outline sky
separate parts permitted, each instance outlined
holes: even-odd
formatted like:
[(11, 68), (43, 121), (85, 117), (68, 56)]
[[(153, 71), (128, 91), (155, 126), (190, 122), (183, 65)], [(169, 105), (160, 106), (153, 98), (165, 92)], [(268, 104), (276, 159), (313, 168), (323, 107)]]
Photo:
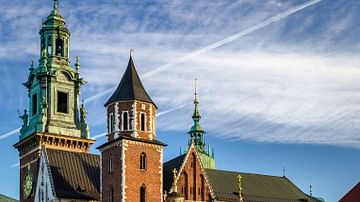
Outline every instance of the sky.
[[(165, 161), (177, 156), (187, 142), (193, 108), (194, 78), (198, 79), (198, 91), (202, 116), (201, 125), (206, 131), (206, 142), (214, 147), (217, 168), (222, 169), (281, 176), (285, 166), (285, 175), (307, 194), (311, 183), (313, 195), (322, 197), (329, 201), (337, 201), (360, 180), (360, 120), (360, 57), (360, 0), (217, 0), (211, 1), (173, 0), (125, 1), (111, 0), (63, 1), (59, 0), (59, 9), (71, 32), (70, 60), (74, 65), (76, 56), (80, 56), (81, 75), (88, 82), (82, 88), (81, 97), (86, 103), (91, 136), (97, 139), (91, 152), (98, 153), (95, 148), (105, 142), (105, 110), (103, 105), (119, 82), (127, 64), (130, 48), (134, 49), (133, 58), (146, 89), (158, 107), (157, 129), (158, 139), (168, 144), (165, 150)], [(0, 0), (0, 161), (0, 192), (18, 199), (19, 183), (18, 152), (12, 147), (18, 140), (18, 129), (21, 124), (17, 111), (28, 108), (27, 92), (22, 83), (26, 81), (31, 59), (38, 65), (39, 53), (39, 32), (42, 20), (50, 13), (53, 3), (49, 0), (16, 0), (10, 1)]]

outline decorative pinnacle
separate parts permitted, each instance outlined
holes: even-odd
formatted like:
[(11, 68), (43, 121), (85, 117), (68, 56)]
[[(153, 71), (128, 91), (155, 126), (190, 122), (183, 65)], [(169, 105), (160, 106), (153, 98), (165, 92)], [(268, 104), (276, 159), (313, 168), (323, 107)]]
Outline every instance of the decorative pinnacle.
[(242, 182), (242, 177), (240, 174), (237, 176), (238, 182), (239, 196), (240, 202), (243, 202), (244, 201), (243, 196), (243, 194), (242, 189), (243, 191)]
[(193, 85), (195, 85), (194, 89), (195, 87), (195, 93), (194, 91), (195, 96), (194, 103), (199, 103), (197, 96), (197, 80), (195, 77), (195, 84)]
[(80, 57), (78, 56), (76, 56), (76, 60), (75, 67), (78, 72), (80, 68)]
[(174, 184), (177, 176), (177, 171), (175, 167), (172, 172), (173, 172), (173, 182)]
[(33, 71), (34, 69), (34, 62), (35, 61), (31, 60), (31, 64), (29, 70), (29, 71)]
[(58, 0), (54, 0), (54, 4), (53, 7), (54, 9), (58, 9)]
[(134, 49), (132, 47), (130, 50), (130, 56), (131, 58), (134, 52)]
[(312, 196), (312, 185), (310, 183), (310, 196)]

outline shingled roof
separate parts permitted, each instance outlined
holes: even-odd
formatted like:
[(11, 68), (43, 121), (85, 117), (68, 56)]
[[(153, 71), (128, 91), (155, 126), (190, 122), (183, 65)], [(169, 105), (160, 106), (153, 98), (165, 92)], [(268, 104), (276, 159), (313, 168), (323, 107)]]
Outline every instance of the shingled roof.
[(130, 55), (129, 61), (127, 67), (119, 84), (116, 90), (113, 94), (105, 104), (105, 106), (113, 102), (117, 101), (138, 100), (152, 103), (155, 105), (154, 103), (144, 88), (144, 87), (136, 70), (132, 57)]
[(46, 151), (56, 194), (57, 197), (62, 198), (82, 199), (87, 200), (100, 200), (100, 167), (99, 165), (100, 159), (98, 155), (87, 153), (81, 153), (48, 149)]
[(271, 176), (247, 173), (220, 170), (210, 169), (206, 169), (207, 176), (210, 184), (212, 188), (217, 200), (232, 201), (239, 201), (239, 196), (237, 176), (240, 174), (242, 177), (243, 197), (245, 201), (249, 202), (253, 201), (282, 202), (297, 202), (302, 201), (313, 202), (317, 202), (318, 200), (305, 194), (291, 182), (288, 178), (284, 177)]

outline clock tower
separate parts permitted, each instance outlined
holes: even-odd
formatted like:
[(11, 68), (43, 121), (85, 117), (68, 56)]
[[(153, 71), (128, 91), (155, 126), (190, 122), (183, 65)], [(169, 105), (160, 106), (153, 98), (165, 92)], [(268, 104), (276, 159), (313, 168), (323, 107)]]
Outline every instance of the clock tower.
[(29, 105), (29, 110), (24, 110), (24, 112), (20, 117), (23, 122), (20, 132), (19, 141), (13, 146), (19, 151), (20, 165), (20, 201), (34, 201), (34, 198), (41, 146), (44, 145), (48, 148), (57, 150), (81, 152), (88, 152), (94, 140), (90, 139), (89, 130), (86, 120), (86, 111), (83, 104), (79, 104), (80, 89), (84, 82), (79, 73), (80, 67), (79, 56), (73, 68), (70, 63), (70, 32), (67, 27), (65, 20), (60, 14), (58, 7), (57, 1), (55, 0), (53, 9), (47, 18), (43, 21), (41, 30), (39, 31), (40, 37), (40, 42), (39, 61), (38, 65), (31, 64), (27, 81), (24, 84), (28, 91)]

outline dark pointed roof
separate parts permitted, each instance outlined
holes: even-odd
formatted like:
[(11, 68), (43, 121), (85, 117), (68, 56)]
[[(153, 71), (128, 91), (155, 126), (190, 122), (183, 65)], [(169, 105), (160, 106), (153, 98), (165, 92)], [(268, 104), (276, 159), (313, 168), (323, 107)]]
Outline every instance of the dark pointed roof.
[(119, 84), (116, 90), (110, 98), (105, 104), (105, 106), (113, 102), (117, 101), (121, 101), (138, 100), (155, 104), (150, 97), (144, 88), (144, 87), (136, 70), (132, 57), (130, 55), (129, 61), (127, 67)]

